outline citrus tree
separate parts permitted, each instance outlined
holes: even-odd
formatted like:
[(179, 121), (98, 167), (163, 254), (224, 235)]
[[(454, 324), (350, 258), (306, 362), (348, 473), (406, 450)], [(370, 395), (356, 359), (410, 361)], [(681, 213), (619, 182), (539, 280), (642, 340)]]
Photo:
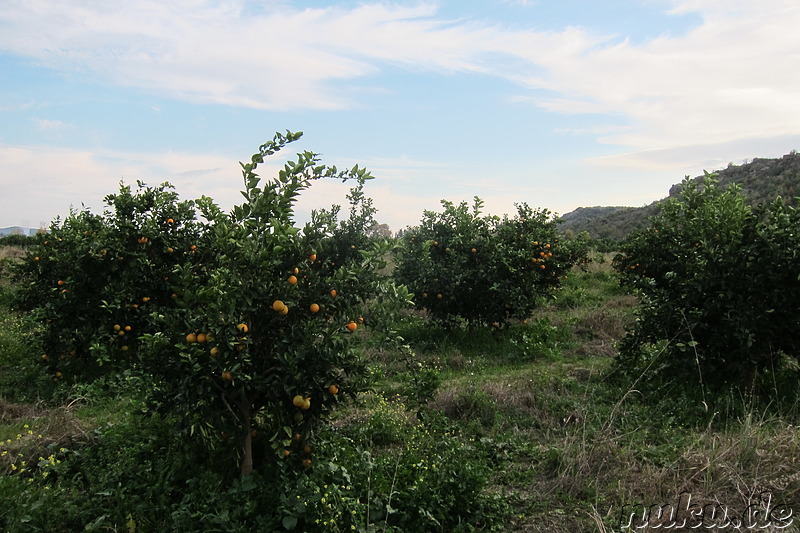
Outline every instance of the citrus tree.
[(544, 297), (549, 297), (560, 284), (562, 278), (582, 253), (578, 248), (564, 246), (557, 235), (556, 220), (547, 210), (534, 210), (525, 204), (519, 204), (515, 217), (482, 215), (483, 202), (476, 197), (471, 207), (465, 202), (458, 204), (442, 200), (442, 212), (426, 211), (420, 225), (406, 232), (399, 252), (395, 274), (397, 280), (408, 286), (415, 296), (416, 306), (429, 312), (432, 318), (451, 325), (463, 320), (472, 325), (489, 324), (500, 326), (512, 319), (526, 319)]
[(136, 362), (139, 337), (144, 333), (158, 331), (163, 326), (158, 320), (152, 321), (151, 312), (175, 306), (175, 295), (171, 289), (170, 276), (175, 266), (195, 261), (194, 251), (202, 238), (202, 226), (196, 221), (193, 201), (180, 202), (169, 184), (148, 188), (139, 182), (137, 189), (122, 185), (119, 192), (105, 197), (107, 208), (103, 214), (93, 214), (87, 210), (73, 211), (63, 221), (55, 220), (48, 232), (37, 235), (25, 261), (15, 266), (14, 276), (21, 281), (17, 305), (38, 317), (44, 333), (42, 363), (55, 381), (89, 379), (127, 368)]
[(177, 266), (170, 279), (178, 304), (164, 315), (165, 329), (146, 337), (143, 348), (161, 385), (157, 408), (170, 412), (180, 409), (186, 413), (183, 426), (189, 433), (202, 435), (211, 442), (234, 438), (239, 444), (243, 477), (253, 471), (255, 463), (254, 441), (264, 444), (256, 449), (308, 469), (312, 464), (315, 423), (345, 396), (365, 389), (368, 375), (361, 355), (350, 340), (364, 327), (361, 319), (366, 298), (380, 292), (407, 300), (402, 288), (378, 288), (374, 272), (384, 266), (385, 247), (376, 242), (361, 250), (357, 260), (331, 260), (326, 251), (337, 249), (331, 242), (330, 217), (316, 215), (302, 228), (295, 226), (293, 208), (296, 197), (316, 179), (327, 178), (366, 180), (372, 178), (366, 170), (356, 167), (343, 171), (319, 164), (317, 154), (305, 151), (286, 164), (275, 179), (264, 182), (254, 171), (263, 160), (300, 136), (290, 132), (264, 144), (243, 168), (245, 201), (227, 214), (207, 198), (198, 201), (198, 208), (208, 223), (205, 241), (196, 249), (198, 261)]
[(648, 228), (632, 233), (613, 262), (624, 283), (637, 289), (642, 301), (635, 327), (623, 341), (617, 367), (621, 370), (639, 372), (646, 365), (650, 365), (653, 382), (684, 389), (689, 382), (702, 386), (701, 390), (722, 391), (732, 388), (753, 392), (759, 374), (777, 371), (788, 356), (796, 358), (800, 344), (800, 313), (796, 304), (800, 295), (800, 262), (797, 255), (800, 244), (800, 214), (780, 201), (751, 208), (737, 187), (721, 189), (712, 174), (701, 183), (685, 179), (679, 196), (667, 200)]

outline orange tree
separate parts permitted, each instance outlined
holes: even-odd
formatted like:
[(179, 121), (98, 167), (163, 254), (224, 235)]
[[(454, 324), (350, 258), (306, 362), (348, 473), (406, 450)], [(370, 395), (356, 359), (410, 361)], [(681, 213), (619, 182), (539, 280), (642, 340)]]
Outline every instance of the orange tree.
[(702, 183), (684, 180), (679, 196), (666, 201), (650, 226), (631, 235), (614, 261), (623, 283), (636, 288), (641, 299), (638, 320), (622, 343), (617, 370), (638, 374), (647, 366), (652, 370), (645, 376), (656, 390), (715, 392), (735, 389), (754, 393), (758, 377), (771, 372), (774, 387), (776, 374), (787, 355), (796, 358), (800, 347), (800, 313), (796, 304), (800, 299), (800, 262), (796, 256), (800, 245), (800, 214), (779, 199), (771, 204), (750, 208), (739, 190), (733, 186), (722, 190), (713, 176), (707, 176)]
[(41, 356), (42, 363), (55, 381), (89, 379), (127, 368), (136, 362), (139, 335), (158, 330), (162, 324), (151, 319), (151, 311), (175, 306), (169, 275), (176, 266), (194, 260), (193, 249), (201, 239), (201, 225), (196, 221), (193, 202), (180, 202), (169, 184), (149, 188), (139, 183), (136, 192), (128, 186), (121, 186), (120, 191), (105, 198), (107, 208), (103, 215), (92, 214), (88, 210), (74, 211), (62, 221), (57, 219), (47, 232), (37, 235), (25, 261), (16, 266), (14, 274), (20, 282), (17, 305), (32, 313), (42, 323), (44, 352)]
[[(290, 132), (264, 144), (248, 163), (243, 165), (245, 202), (226, 214), (207, 197), (198, 201), (199, 210), (208, 222), (205, 241), (196, 249), (197, 261), (176, 266), (170, 281), (177, 296), (177, 305), (163, 314), (164, 330), (144, 337), (142, 349), (153, 373), (159, 377), (159, 387), (154, 396), (156, 409), (184, 412), (183, 429), (214, 442), (229, 440), (238, 443), (243, 477), (257, 468), (257, 457), (270, 456), (306, 469), (313, 465), (314, 426), (344, 396), (365, 389), (368, 374), (361, 356), (350, 340), (361, 333), (364, 298), (379, 291), (373, 273), (383, 265), (384, 248), (377, 244), (362, 251), (359, 261), (333, 262), (325, 254), (330, 248), (330, 220), (316, 214), (302, 229), (294, 225), (293, 205), (300, 192), (318, 178), (369, 180), (369, 173), (357, 167), (344, 171), (318, 164), (318, 155), (305, 151), (286, 164), (275, 179), (263, 183), (255, 171), (265, 158), (301, 136)], [(400, 289), (386, 291), (404, 299), (409, 297)]]
[(565, 274), (584, 252), (578, 247), (564, 245), (557, 236), (556, 219), (546, 210), (534, 210), (525, 204), (517, 205), (517, 214), (513, 218), (481, 215), (483, 202), (476, 197), (471, 208), (464, 202), (457, 204), (442, 200), (443, 212), (426, 211), (420, 225), (405, 232), (403, 245), (399, 250), (395, 277), (414, 293), (417, 307), (428, 311), (433, 319), (451, 325), (463, 320), (471, 325), (488, 324), (500, 326), (512, 319), (526, 319), (544, 297), (551, 297)]

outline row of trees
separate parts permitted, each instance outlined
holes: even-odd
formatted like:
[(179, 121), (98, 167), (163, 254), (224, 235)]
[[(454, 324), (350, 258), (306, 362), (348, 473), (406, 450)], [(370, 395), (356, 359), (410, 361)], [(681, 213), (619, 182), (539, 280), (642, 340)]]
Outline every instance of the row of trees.
[[(225, 213), (208, 197), (182, 202), (170, 185), (125, 187), (105, 198), (107, 208), (101, 215), (81, 210), (56, 223), (32, 245), (26, 260), (18, 266), (20, 307), (38, 317), (44, 333), (42, 364), (54, 381), (87, 381), (135, 369), (153, 380), (148, 395), (150, 411), (176, 415), (176, 429), (206, 442), (210, 449), (229, 439), (237, 441), (241, 476), (277, 463), (306, 469), (313, 465), (313, 449), (317, 424), (344, 398), (369, 388), (369, 373), (355, 340), (367, 326), (402, 347), (402, 340), (390, 337), (395, 313), (414, 304), (445, 324), (498, 325), (526, 318), (543, 297), (550, 296), (582, 252), (557, 238), (555, 220), (548, 211), (534, 211), (523, 204), (514, 218), (483, 216), (479, 199), (472, 208), (445, 203), (443, 213), (426, 213), (420, 227), (406, 233), (403, 244), (375, 236), (375, 209), (363, 189), (371, 174), (358, 166), (342, 171), (319, 163), (318, 155), (305, 151), (286, 164), (274, 179), (262, 180), (255, 172), (265, 159), (301, 136), (289, 131), (264, 144), (243, 168), (244, 202)], [(319, 178), (352, 180), (348, 216), (342, 220), (339, 206), (315, 211), (303, 228), (295, 224), (293, 206), (299, 194)], [(397, 252), (396, 282), (384, 268), (393, 246)]]

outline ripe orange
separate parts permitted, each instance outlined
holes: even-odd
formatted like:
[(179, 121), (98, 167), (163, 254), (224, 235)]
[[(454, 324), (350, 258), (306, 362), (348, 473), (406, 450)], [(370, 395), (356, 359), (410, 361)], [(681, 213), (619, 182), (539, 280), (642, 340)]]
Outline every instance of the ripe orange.
[(285, 305), (283, 301), (279, 300), (275, 300), (272, 305), (273, 310), (277, 312), (280, 312), (283, 307), (285, 307)]
[(230, 381), (229, 382), (233, 380), (233, 377), (232, 373), (228, 371), (224, 371), (221, 376), (223, 380), (228, 381)]
[(347, 329), (351, 332), (354, 332), (357, 328), (358, 327), (356, 323), (351, 321), (346, 325)]
[(311, 406), (311, 399), (309, 398), (305, 398), (301, 406), (301, 409), (304, 410), (308, 410)]
[(129, 326), (125, 326), (124, 329), (126, 332), (130, 332), (132, 330), (131, 326), (127, 325)]
[(185, 339), (187, 343), (191, 344), (197, 342), (197, 336), (193, 333), (189, 333), (191, 334), (187, 334)]
[(314, 303), (315, 304), (311, 304), (309, 308), (312, 313), (316, 313), (319, 312), (320, 308), (320, 307), (318, 304)]
[(282, 451), (284, 457), (288, 457), (291, 453), (290, 450), (286, 449), (284, 449), (283, 452)]
[(151, 298), (149, 297), (143, 297), (141, 298), (142, 302), (146, 303), (149, 302)]
[(173, 253), (174, 251), (175, 250), (171, 247), (167, 247), (169, 248), (166, 248), (166, 252), (169, 253)]
[(295, 267), (293, 271), (294, 274), (299, 274), (299, 268)]
[(174, 220), (172, 218), (168, 218), (170, 219), (167, 219), (167, 223), (172, 224), (174, 223)]
[(477, 249), (476, 248), (472, 248), (471, 251), (472, 253), (476, 253), (477, 251)]
[(60, 286), (62, 286), (66, 283), (62, 280), (58, 280), (60, 281), (57, 281), (57, 285)]
[(44, 361), (48, 360), (48, 358), (47, 354), (43, 354), (41, 357)]
[(298, 281), (296, 276), (292, 275), (287, 279), (287, 280), (290, 285), (295, 285), (297, 282)]
[(113, 330), (117, 332), (118, 332), (123, 328), (118, 324), (117, 324), (113, 326)]
[(305, 400), (303, 396), (299, 395), (294, 396), (294, 397), (292, 402), (295, 407), (302, 407), (303, 404)]
[(328, 387), (328, 392), (333, 395), (334, 395), (338, 394), (339, 390), (337, 386), (334, 384), (333, 384)]
[(280, 315), (284, 315), (288, 314), (289, 310), (289, 307), (285, 305), (278, 311)]
[(310, 458), (309, 460), (308, 458), (303, 460), (303, 466), (307, 468), (311, 466), (312, 462)]
[(124, 331), (120, 331), (116, 334), (121, 337), (125, 335), (125, 332)]
[(547, 267), (543, 264), (541, 265), (540, 266), (541, 269), (545, 269)]
[(60, 371), (56, 371), (58, 372), (55, 372), (55, 377), (58, 378), (62, 377), (62, 373)]
[(317, 255), (314, 253), (313, 253), (308, 256), (308, 260), (313, 262), (314, 261), (317, 259)]
[(330, 292), (330, 294), (332, 297), (336, 297), (337, 295), (337, 291), (334, 289), (333, 288)]
[(172, 299), (177, 299), (178, 297), (179, 296), (175, 293), (172, 293), (171, 296)]
[(239, 332), (245, 334), (243, 333), (247, 333), (249, 329), (247, 325), (243, 323), (241, 323), (236, 326), (236, 327)]
[(205, 343), (207, 340), (207, 335), (205, 334), (199, 333), (201, 334), (197, 334), (196, 339), (197, 342), (200, 343)]
[(440, 299), (444, 298), (443, 297), (443, 296), (440, 292), (438, 295), (437, 293), (437, 298)]

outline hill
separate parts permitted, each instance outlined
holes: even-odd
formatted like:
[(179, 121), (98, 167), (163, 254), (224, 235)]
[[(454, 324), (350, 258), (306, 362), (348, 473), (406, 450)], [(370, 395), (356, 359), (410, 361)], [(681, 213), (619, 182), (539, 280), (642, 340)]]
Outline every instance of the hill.
[[(757, 204), (771, 201), (780, 196), (792, 205), (797, 205), (797, 198), (800, 194), (800, 154), (794, 151), (780, 158), (757, 158), (747, 163), (740, 165), (729, 164), (727, 168), (716, 171), (720, 185), (724, 188), (734, 184), (739, 185), (751, 204)], [(648, 217), (656, 212), (663, 199), (642, 207), (580, 207), (573, 211), (562, 216), (561, 231), (579, 232), (586, 231), (595, 239), (620, 240), (633, 230), (643, 227), (648, 223)], [(671, 187), (668, 197), (678, 196), (681, 188), (680, 183)], [(692, 178), (696, 181), (703, 180), (703, 175)]]

